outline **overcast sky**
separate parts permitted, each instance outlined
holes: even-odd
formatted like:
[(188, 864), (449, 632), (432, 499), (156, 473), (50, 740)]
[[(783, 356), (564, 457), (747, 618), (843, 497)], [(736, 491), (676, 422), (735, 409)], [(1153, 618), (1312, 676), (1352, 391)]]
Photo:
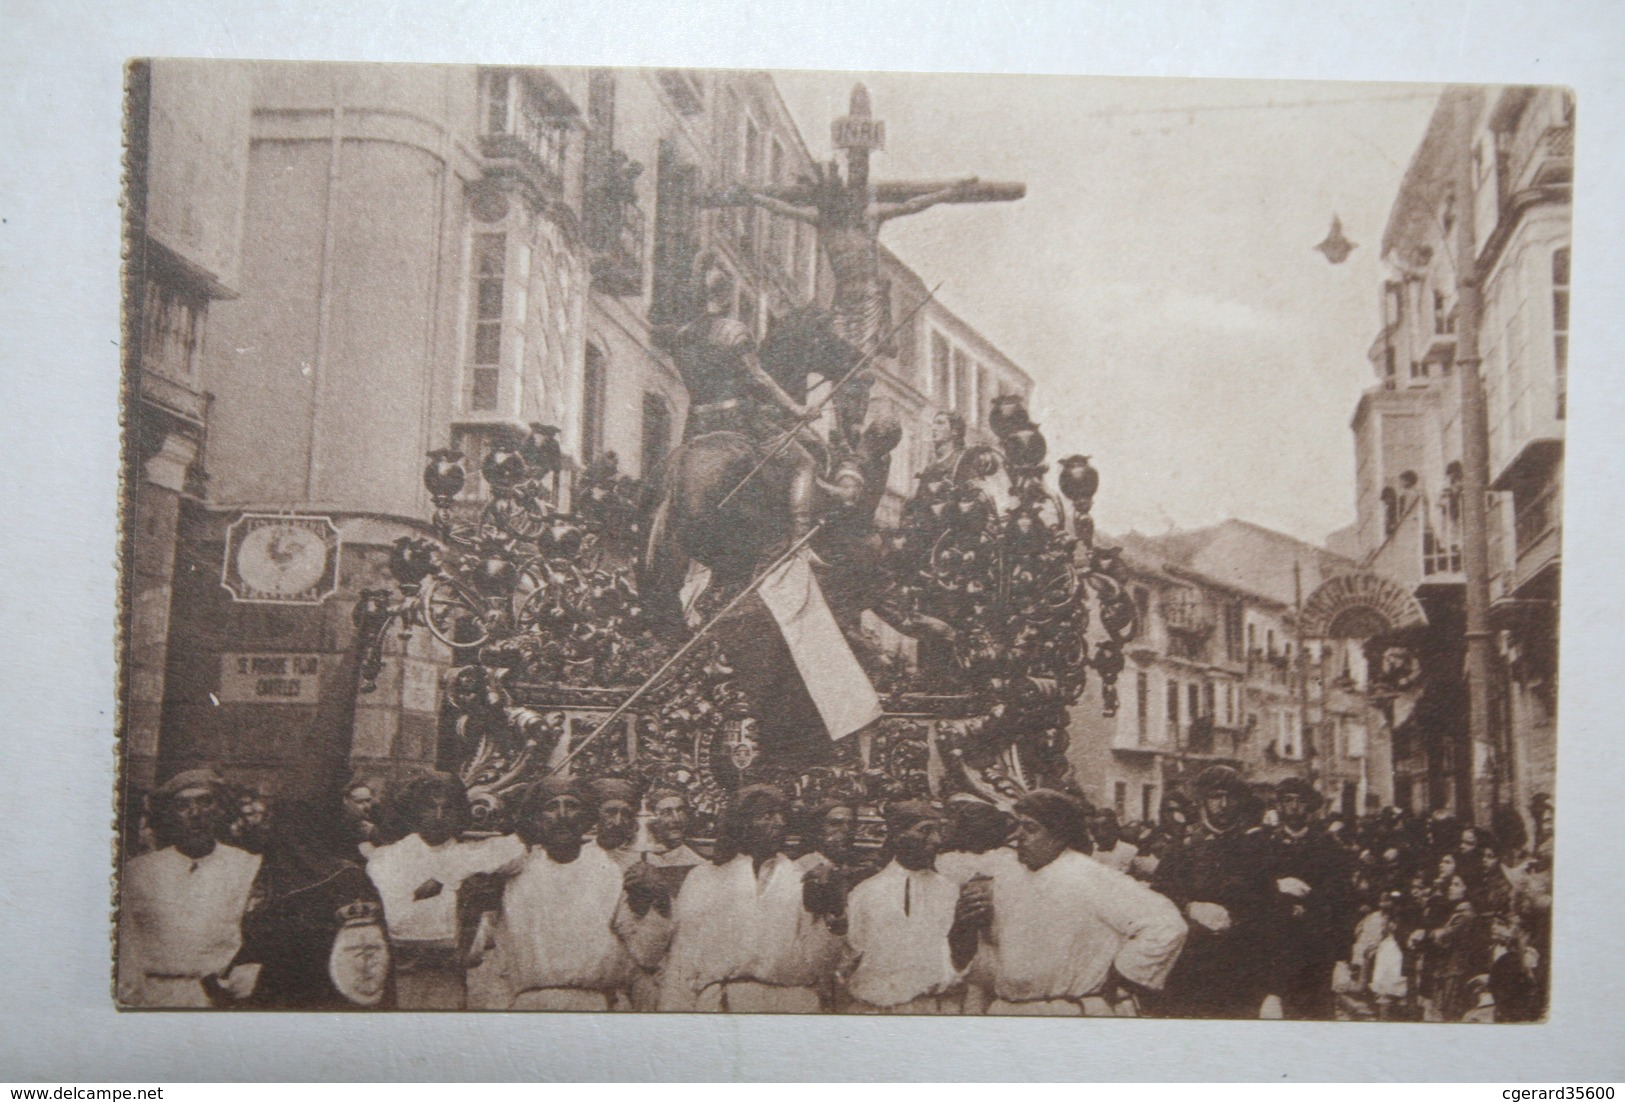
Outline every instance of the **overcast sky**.
[[(888, 224), (881, 238), (930, 284), (945, 280), (940, 298), (1030, 372), (1038, 384), (1036, 409), (1055, 456), (1084, 451), (1104, 473), (1095, 514), (1104, 531), (1160, 532), (1239, 516), (1316, 542), (1354, 518), (1353, 452), (1349, 421), (1359, 394), (1374, 381), (1365, 354), (1377, 331), (1381, 233), (1403, 171), (1423, 133), (1437, 90), (1435, 86), (779, 72), (774, 76), (815, 157), (829, 158), (829, 121), (845, 112), (851, 84), (862, 79), (887, 130), (887, 149), (874, 159), (874, 178), (959, 178), (1025, 181), (1028, 197), (1016, 203), (938, 208)], [(1358, 249), (1338, 267), (1312, 249), (1326, 234), (1335, 211)]]

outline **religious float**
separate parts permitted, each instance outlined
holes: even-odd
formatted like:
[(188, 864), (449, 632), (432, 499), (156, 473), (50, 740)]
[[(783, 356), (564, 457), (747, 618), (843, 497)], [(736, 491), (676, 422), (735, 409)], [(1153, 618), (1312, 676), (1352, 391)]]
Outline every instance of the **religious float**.
[[(389, 633), (427, 630), (457, 656), (442, 692), (443, 728), (455, 738), (457, 764), (483, 827), (503, 828), (522, 789), (550, 771), (622, 776), (688, 791), (703, 821), (740, 784), (773, 781), (805, 800), (839, 796), (872, 808), (896, 797), (963, 793), (1001, 803), (1028, 788), (1065, 781), (1068, 710), (1084, 695), (1093, 670), (1104, 713), (1114, 714), (1124, 649), (1137, 627), (1117, 549), (1095, 546), (1090, 508), (1099, 477), (1084, 456), (1060, 460), (1056, 493), (1046, 483), (1046, 441), (1018, 398), (1002, 398), (988, 418), (999, 444), (965, 449), (922, 473), (896, 527), (876, 527), (860, 502), (834, 505), (806, 545), (820, 554), (814, 578), (880, 705), (878, 719), (836, 740), (811, 711), (807, 722), (777, 723), (796, 704), (783, 693), (753, 693), (748, 663), (784, 659), (772, 618), (749, 614), (750, 598), (778, 556), (765, 554), (750, 575), (710, 587), (674, 619), (649, 591), (650, 494), (602, 461), (580, 477), (569, 512), (554, 505), (560, 461), (555, 432), (542, 425), (490, 448), (479, 469), (490, 499), (478, 507), (456, 500), (470, 478), (456, 451), (434, 451), (424, 471), (437, 539), (401, 538), (389, 562), (396, 590), (366, 590), (356, 610), (364, 691), (378, 675)], [(876, 620), (916, 639), (913, 647), (880, 645)], [(817, 655), (803, 676), (821, 677)]]
[[(1024, 186), (974, 181), (871, 183), (867, 163), (884, 138), (861, 84), (831, 135), (849, 161), (844, 179), (833, 162), (793, 186), (731, 189), (702, 198), (707, 207), (757, 205), (813, 226), (836, 279), (828, 312), (810, 306), (786, 318), (760, 347), (726, 314), (733, 296), (723, 274), (697, 261), (689, 315), (664, 333), (665, 349), (690, 389), (689, 431), (646, 486), (620, 473), (612, 454), (595, 457), (568, 481), (557, 428), (538, 424), (495, 442), (471, 476), (455, 450), (431, 451), (424, 473), (436, 539), (400, 538), (389, 563), (397, 589), (365, 591), (355, 611), (363, 692), (378, 675), (389, 633), (427, 630), (455, 655), (442, 691), (442, 763), (459, 769), (484, 828), (504, 829), (524, 788), (548, 773), (613, 774), (687, 791), (704, 825), (738, 785), (776, 782), (801, 801), (840, 796), (872, 811), (895, 797), (963, 794), (998, 803), (1068, 778), (1068, 713), (1095, 678), (1105, 714), (1116, 714), (1118, 677), (1137, 622), (1118, 549), (1096, 546), (1091, 511), (1100, 476), (1081, 454), (1059, 460), (1051, 488), (1047, 443), (1019, 395), (994, 397), (984, 419), (992, 439), (966, 447), (962, 423), (940, 414), (949, 430), (892, 524), (876, 523), (902, 428), (867, 401), (876, 358), (908, 316), (891, 325), (877, 293), (880, 226), (936, 204), (1017, 200)], [(822, 379), (821, 399), (809, 401), (808, 379)], [(483, 480), (484, 494), (464, 494), (472, 476)]]

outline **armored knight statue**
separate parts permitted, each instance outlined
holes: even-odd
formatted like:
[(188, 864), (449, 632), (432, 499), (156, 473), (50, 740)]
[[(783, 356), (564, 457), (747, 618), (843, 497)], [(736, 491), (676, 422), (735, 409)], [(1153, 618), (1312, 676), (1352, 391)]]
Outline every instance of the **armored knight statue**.
[[(772, 461), (789, 474), (786, 505), (791, 521), (791, 539), (798, 539), (812, 528), (822, 443), (810, 430), (796, 424), (808, 420), (804, 380), (794, 395), (762, 367), (754, 338), (746, 324), (729, 315), (734, 291), (734, 280), (726, 270), (713, 263), (707, 267), (702, 278), (704, 315), (680, 329), (671, 340), (671, 353), (690, 395), (690, 407), (684, 441), (713, 432), (736, 432), (764, 448), (777, 448), (785, 431), (794, 428), (793, 436)], [(782, 381), (795, 388), (795, 380)]]

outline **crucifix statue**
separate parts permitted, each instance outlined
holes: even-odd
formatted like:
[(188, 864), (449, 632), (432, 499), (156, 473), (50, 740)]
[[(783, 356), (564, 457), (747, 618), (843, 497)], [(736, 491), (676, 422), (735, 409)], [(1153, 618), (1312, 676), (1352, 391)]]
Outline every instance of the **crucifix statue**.
[(847, 173), (844, 182), (834, 160), (788, 186), (736, 186), (709, 198), (709, 205), (728, 206), (752, 205), (815, 227), (834, 274), (833, 319), (836, 332), (862, 357), (875, 355), (887, 328), (886, 301), (880, 278), (879, 232), (883, 224), (893, 219), (917, 213), (941, 203), (1009, 201), (1025, 196), (1025, 184), (980, 182), (976, 177), (952, 181), (899, 181), (871, 184), (869, 177), (870, 152), (884, 147), (884, 123), (872, 117), (867, 89), (860, 83), (853, 87), (848, 115), (832, 124), (832, 145), (847, 152)]

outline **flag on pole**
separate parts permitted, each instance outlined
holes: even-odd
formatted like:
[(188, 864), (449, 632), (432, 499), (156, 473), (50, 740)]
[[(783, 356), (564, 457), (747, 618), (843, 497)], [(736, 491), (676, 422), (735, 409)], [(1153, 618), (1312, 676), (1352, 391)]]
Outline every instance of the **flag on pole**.
[(803, 551), (766, 575), (757, 592), (778, 626), (795, 667), (831, 739), (839, 740), (874, 722), (882, 713), (880, 700), (834, 618)]
[(834, 743), (860, 729), (881, 715), (880, 700), (835, 620), (805, 557), (797, 555), (769, 571), (732, 613), (717, 622), (715, 630), (756, 721), (755, 736), (765, 759), (786, 768), (809, 768), (834, 761)]

